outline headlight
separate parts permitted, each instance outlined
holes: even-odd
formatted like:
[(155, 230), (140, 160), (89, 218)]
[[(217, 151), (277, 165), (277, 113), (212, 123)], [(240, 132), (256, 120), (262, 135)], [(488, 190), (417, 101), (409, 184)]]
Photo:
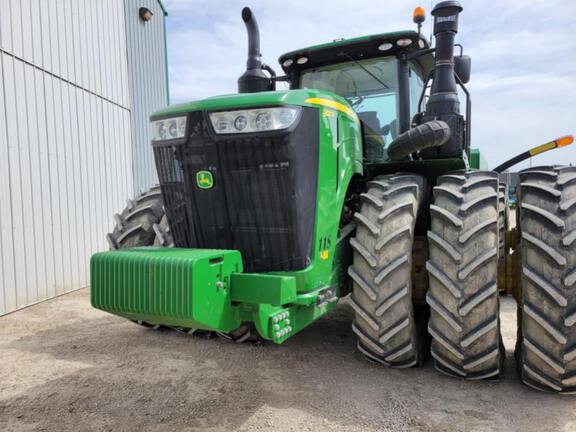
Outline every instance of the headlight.
[(274, 107), (272, 108), (267, 108), (244, 110), (218, 112), (214, 112), (209, 114), (212, 125), (217, 134), (222, 134), (250, 133), (264, 131), (281, 130), (290, 127), (297, 119), (301, 110), (301, 107)]
[(186, 129), (186, 115), (181, 117), (176, 117), (153, 121), (151, 123), (151, 140), (154, 141), (171, 140), (185, 137)]

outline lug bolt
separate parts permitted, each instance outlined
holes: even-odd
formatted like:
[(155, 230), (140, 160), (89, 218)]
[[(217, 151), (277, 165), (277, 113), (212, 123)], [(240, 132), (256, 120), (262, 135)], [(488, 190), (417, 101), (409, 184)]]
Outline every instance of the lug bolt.
[(285, 319), (284, 322), (285, 325), (290, 325), (290, 320), (289, 319)]
[(278, 340), (282, 335), (281, 332), (276, 332), (275, 336)]
[(281, 327), (277, 324), (276, 323), (273, 327), (274, 332), (275, 331), (278, 331), (280, 328)]

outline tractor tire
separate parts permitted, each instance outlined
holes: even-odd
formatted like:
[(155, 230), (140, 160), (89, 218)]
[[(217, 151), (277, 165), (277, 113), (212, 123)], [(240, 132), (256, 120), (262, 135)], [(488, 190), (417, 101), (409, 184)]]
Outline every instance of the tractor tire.
[(544, 391), (569, 394), (576, 393), (576, 167), (537, 167), (520, 172), (519, 205), (519, 223), (521, 235), (522, 275), (522, 296), (519, 308), (519, 329), (516, 353), (522, 381), (528, 386)]
[(419, 209), (426, 192), (426, 181), (424, 177), (414, 174), (396, 174), (377, 177), (369, 183), (367, 192), (361, 195), (362, 204), (360, 212), (353, 215), (357, 225), (355, 237), (350, 241), (354, 252), (353, 264), (348, 271), (353, 283), (353, 292), (349, 302), (356, 313), (352, 331), (358, 336), (358, 349), (368, 359), (391, 367), (404, 368), (421, 364), (423, 356), (417, 333), (412, 297), (412, 255), (415, 225)]
[(439, 177), (433, 191), (434, 201), (430, 207), (431, 217), (431, 229), (428, 233), (429, 257), (427, 264), (430, 280), (427, 301), (431, 309), (428, 330), (432, 337), (431, 353), (436, 369), (448, 375), (474, 380), (498, 378), (503, 363), (503, 349), (500, 334), (499, 311), (499, 298), (497, 283), (499, 241), (498, 222), (498, 181), (496, 173), (481, 171), (461, 171)]
[(138, 196), (136, 199), (127, 201), (127, 206), (121, 214), (116, 214), (114, 217), (116, 223), (113, 232), (106, 236), (111, 250), (135, 247), (146, 246), (151, 246), (155, 243), (156, 235), (154, 229), (154, 225), (160, 223), (164, 215), (163, 203), (160, 188), (155, 187)]

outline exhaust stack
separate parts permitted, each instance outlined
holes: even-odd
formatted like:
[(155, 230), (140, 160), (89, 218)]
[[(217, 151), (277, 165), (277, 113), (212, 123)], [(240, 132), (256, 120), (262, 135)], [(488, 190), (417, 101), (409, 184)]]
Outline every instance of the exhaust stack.
[(429, 99), (426, 106), (424, 121), (435, 120), (442, 120), (450, 126), (451, 136), (447, 143), (438, 149), (429, 149), (424, 152), (427, 157), (434, 157), (457, 156), (461, 155), (464, 145), (464, 119), (460, 112), (460, 103), (457, 90), (454, 67), (454, 45), (455, 37), (458, 31), (458, 24), (459, 14), (463, 9), (458, 1), (451, 0), (438, 3), (431, 12), (434, 18), (434, 27), (433, 31), (436, 41), (434, 76)]
[(242, 76), (238, 80), (238, 89), (239, 93), (250, 93), (273, 90), (274, 86), (271, 78), (266, 75), (263, 70), (263, 65), (261, 59), (259, 30), (257, 22), (250, 8), (245, 6), (242, 11), (242, 18), (246, 26), (248, 37), (248, 56), (246, 70)]

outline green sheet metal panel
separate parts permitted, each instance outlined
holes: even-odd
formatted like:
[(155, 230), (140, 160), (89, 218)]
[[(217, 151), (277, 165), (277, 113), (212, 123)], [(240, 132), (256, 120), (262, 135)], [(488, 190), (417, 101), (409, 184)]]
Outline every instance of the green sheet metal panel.
[(472, 148), (470, 152), (470, 157), (469, 161), (470, 163), (470, 167), (474, 169), (488, 170), (490, 169), (486, 160), (483, 154), (479, 149)]
[(240, 325), (239, 311), (231, 304), (230, 287), (231, 273), (242, 272), (242, 260), (239, 251), (166, 248), (135, 248), (99, 253), (94, 255), (91, 260), (91, 302), (94, 307), (129, 319), (142, 320), (150, 323), (191, 328), (204, 328), (225, 331), (231, 331)]
[(480, 151), (477, 149), (473, 148), (470, 152), (470, 158), (469, 162), (471, 168), (479, 169), (480, 167)]
[(245, 303), (264, 303), (274, 305), (283, 305), (295, 302), (297, 298), (296, 287), (296, 282), (295, 277), (263, 274), (253, 274), (235, 273), (231, 277), (232, 300)]

